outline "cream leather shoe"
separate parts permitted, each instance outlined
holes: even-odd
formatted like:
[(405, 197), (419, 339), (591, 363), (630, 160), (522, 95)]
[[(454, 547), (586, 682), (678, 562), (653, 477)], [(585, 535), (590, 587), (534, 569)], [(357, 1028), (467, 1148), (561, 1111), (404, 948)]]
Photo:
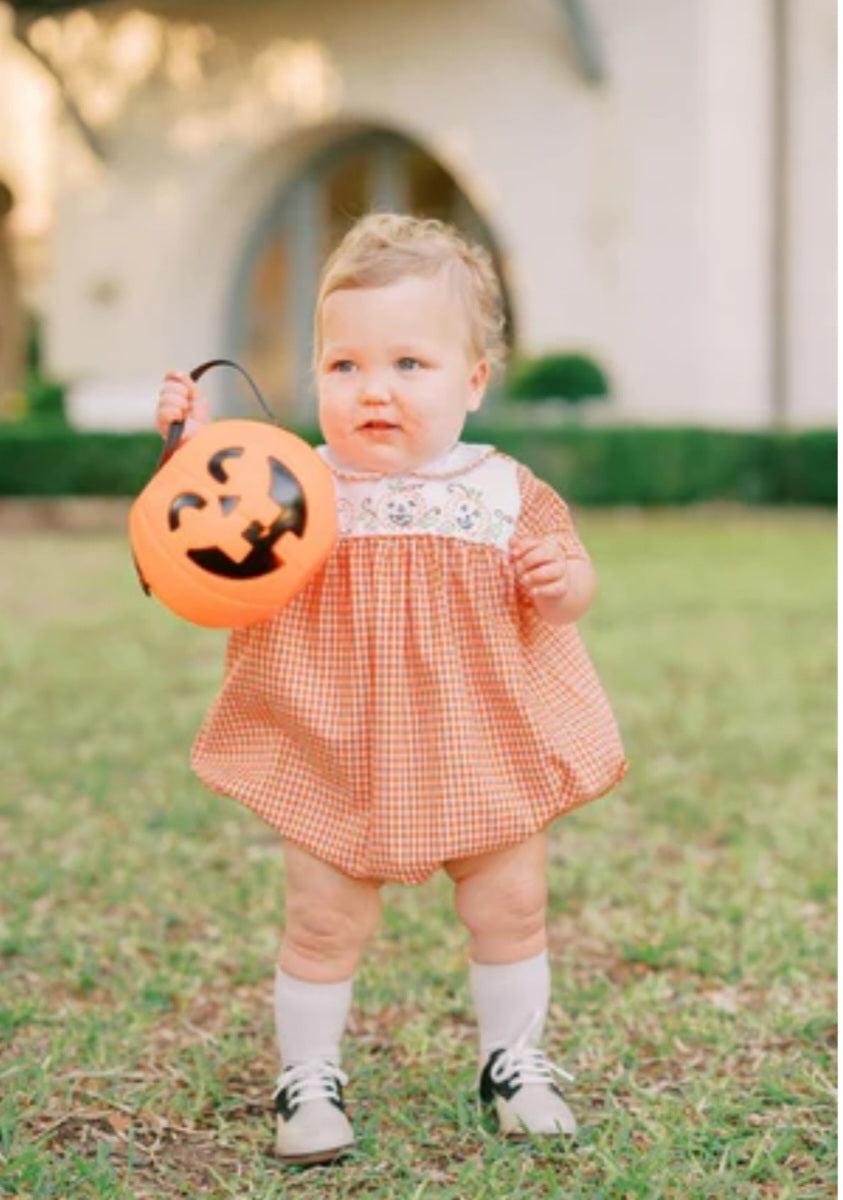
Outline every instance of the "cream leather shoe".
[(347, 1154), (354, 1145), (354, 1132), (344, 1110), (342, 1090), (349, 1080), (335, 1064), (321, 1060), (287, 1066), (280, 1074), (274, 1094), (277, 1122), (276, 1155), (288, 1164), (311, 1164), (331, 1162)]
[(556, 1081), (573, 1082), (573, 1076), (548, 1060), (542, 1051), (526, 1042), (532, 1030), (528, 1029), (513, 1046), (494, 1049), (482, 1069), (479, 1086), (481, 1100), (488, 1104), (494, 1104), (501, 1132), (510, 1138), (524, 1138), (533, 1135), (545, 1136), (576, 1135), (578, 1125)]

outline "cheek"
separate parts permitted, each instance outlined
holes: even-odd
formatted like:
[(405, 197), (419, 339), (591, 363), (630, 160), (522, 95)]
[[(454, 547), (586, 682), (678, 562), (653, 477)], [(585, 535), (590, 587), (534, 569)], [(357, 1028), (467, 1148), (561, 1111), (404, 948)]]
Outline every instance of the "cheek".
[(343, 402), (342, 388), (337, 386), (336, 381), (332, 380), (327, 380), (319, 383), (318, 390), (319, 411), (321, 422), (333, 425), (341, 423), (345, 406)]

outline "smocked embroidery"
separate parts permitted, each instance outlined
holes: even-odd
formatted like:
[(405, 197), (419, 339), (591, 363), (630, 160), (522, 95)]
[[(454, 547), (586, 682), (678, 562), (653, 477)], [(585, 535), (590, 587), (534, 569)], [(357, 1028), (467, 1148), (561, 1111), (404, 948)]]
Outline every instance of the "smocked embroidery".
[(447, 537), (506, 548), (514, 532), (520, 507), (516, 464), (486, 447), (466, 447), (460, 444), (436, 474), (414, 473), (403, 476), (355, 476), (335, 469), (340, 530), (342, 537), (398, 536), (429, 535)]

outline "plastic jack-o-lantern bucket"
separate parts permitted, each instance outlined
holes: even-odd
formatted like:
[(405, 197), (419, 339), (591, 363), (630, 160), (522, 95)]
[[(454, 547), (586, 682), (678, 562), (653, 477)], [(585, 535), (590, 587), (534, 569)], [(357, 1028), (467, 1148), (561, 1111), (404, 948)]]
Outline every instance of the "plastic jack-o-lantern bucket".
[[(302, 438), (262, 420), (229, 419), (210, 423), (180, 446), (181, 422), (171, 428), (157, 471), (133, 504), (129, 516), (130, 541), (142, 586), (178, 615), (200, 626), (237, 627), (268, 619), (304, 588), (325, 562), (337, 540), (336, 499), (331, 472), (316, 452)], [(240, 369), (264, 404), (251, 378), (235, 363), (217, 359), (190, 372), (195, 381), (210, 367), (223, 363)]]

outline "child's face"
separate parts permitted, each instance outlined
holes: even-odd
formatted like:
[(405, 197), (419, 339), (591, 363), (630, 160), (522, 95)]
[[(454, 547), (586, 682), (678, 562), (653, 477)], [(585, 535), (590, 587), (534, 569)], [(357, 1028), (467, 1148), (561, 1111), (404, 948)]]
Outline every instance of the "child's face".
[(466, 315), (444, 278), (409, 276), (387, 286), (334, 291), (324, 301), (320, 320), (321, 352), (317, 367), (320, 423), (326, 442), (343, 462), (358, 469), (388, 474), (404, 473), (440, 457), (459, 439), (467, 414), (480, 407), (490, 372), (486, 360), (473, 361), (469, 352)]

